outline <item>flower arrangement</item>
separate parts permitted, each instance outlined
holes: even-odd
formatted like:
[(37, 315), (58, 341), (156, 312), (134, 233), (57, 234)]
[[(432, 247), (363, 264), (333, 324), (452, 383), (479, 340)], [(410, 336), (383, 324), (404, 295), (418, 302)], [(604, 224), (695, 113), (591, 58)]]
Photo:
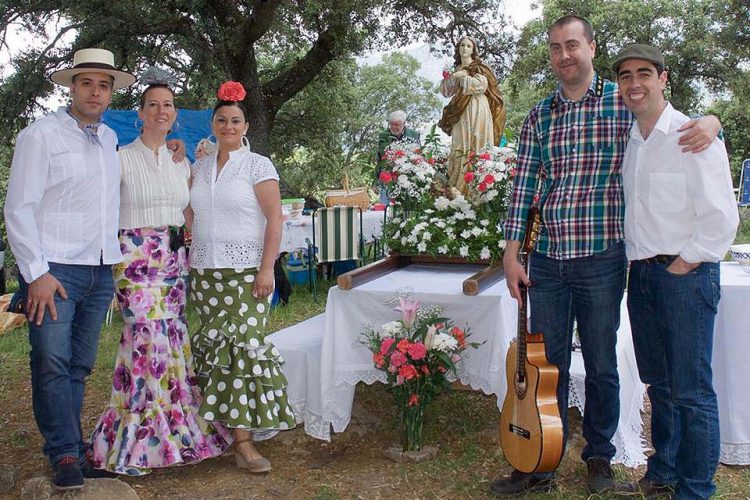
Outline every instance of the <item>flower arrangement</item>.
[(447, 156), (440, 146), (428, 146), (422, 147), (411, 142), (398, 141), (393, 143), (384, 151), (383, 159), (386, 163), (386, 168), (381, 171), (379, 179), (387, 188), (390, 196), (403, 204), (413, 207), (420, 206), (430, 200), (436, 175), (444, 173)]
[[(503, 226), (515, 171), (516, 157), (514, 149), (494, 147), (478, 153), (469, 152), (464, 179), (466, 186), (465, 192), (445, 189), (440, 184), (445, 182), (444, 167), (447, 155), (438, 148), (429, 158), (436, 167), (430, 175), (412, 180), (410, 171), (405, 173), (406, 179), (401, 182), (402, 168), (397, 160), (391, 162), (391, 168), (383, 172), (393, 181), (393, 176), (399, 176), (395, 184), (402, 183), (408, 187), (416, 185), (418, 189), (389, 188), (392, 197), (404, 210), (384, 224), (385, 243), (391, 250), (408, 255), (419, 254), (437, 257), (460, 257), (470, 260), (492, 261), (501, 258), (504, 249)], [(403, 152), (404, 157), (417, 154)]]
[(403, 451), (418, 451), (423, 447), (422, 436), (425, 407), (436, 395), (449, 387), (448, 375), (456, 376), (456, 364), (461, 358), (461, 352), (470, 347), (479, 347), (479, 343), (468, 343), (469, 331), (455, 327), (448, 318), (442, 317), (442, 308), (436, 306), (422, 307), (419, 302), (406, 297), (398, 297), (399, 305), (394, 309), (401, 313), (401, 318), (384, 324), (379, 327), (367, 327), (362, 334), (368, 347), (372, 351), (375, 367), (386, 372), (387, 383), (401, 414), (401, 442)]

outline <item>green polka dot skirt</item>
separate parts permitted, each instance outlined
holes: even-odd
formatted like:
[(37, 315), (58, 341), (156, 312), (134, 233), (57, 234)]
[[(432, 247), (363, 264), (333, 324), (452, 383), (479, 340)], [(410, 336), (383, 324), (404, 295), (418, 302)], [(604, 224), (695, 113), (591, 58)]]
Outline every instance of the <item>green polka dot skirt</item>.
[(260, 430), (274, 429), (281, 430), (294, 427), (296, 423), (292, 408), (288, 403), (286, 391), (287, 381), (279, 366), (284, 362), (274, 345), (264, 339), (271, 297), (259, 301), (252, 294), (257, 269), (248, 269), (216, 269), (192, 270), (191, 299), (200, 320), (200, 328), (192, 337), (195, 366), (203, 396), (199, 414), (206, 420), (223, 422), (227, 427)]

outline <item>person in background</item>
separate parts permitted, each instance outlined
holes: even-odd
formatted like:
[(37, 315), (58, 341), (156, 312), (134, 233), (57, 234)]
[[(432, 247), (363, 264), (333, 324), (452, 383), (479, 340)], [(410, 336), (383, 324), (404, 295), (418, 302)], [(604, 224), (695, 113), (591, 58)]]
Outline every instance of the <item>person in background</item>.
[(253, 445), (253, 434), (270, 432), (295, 427), (296, 420), (286, 394), (287, 381), (281, 369), (283, 360), (274, 346), (266, 338), (267, 319), (274, 287), (274, 264), (278, 255), (282, 228), (282, 214), (277, 172), (270, 159), (250, 151), (245, 135), (248, 129), (247, 113), (242, 102), (247, 93), (239, 82), (225, 82), (218, 91), (219, 100), (213, 111), (212, 130), (217, 140), (217, 151), (198, 160), (190, 193), (191, 206), (194, 212), (193, 237), (190, 255), (191, 268), (191, 300), (201, 324), (192, 338), (198, 376), (203, 398), (199, 413), (205, 420), (219, 422), (233, 430), (236, 466), (254, 473), (271, 471), (271, 464)]
[(140, 79), (144, 89), (141, 95), (138, 116), (142, 124), (139, 138), (119, 150), (121, 166), (120, 203), (120, 247), (125, 261), (114, 267), (116, 295), (123, 320), (123, 328), (115, 366), (110, 403), (99, 419), (91, 437), (94, 466), (119, 474), (140, 475), (149, 473), (151, 469), (195, 463), (220, 455), (230, 446), (231, 436), (223, 427), (203, 420), (197, 413), (201, 399), (194, 370), (186, 314), (186, 302), (189, 268), (183, 236), (183, 224), (192, 220), (189, 204), (190, 167), (187, 160), (175, 162), (166, 144), (166, 138), (177, 118), (173, 92), (174, 78), (164, 70), (149, 68)]
[[(559, 370), (557, 399), (564, 430), (567, 438), (568, 389), (573, 325), (577, 324), (585, 370), (585, 403), (582, 431), (586, 443), (581, 456), (587, 467), (587, 488), (591, 494), (621, 489), (626, 486), (615, 481), (611, 463), (616, 450), (611, 441), (619, 421), (619, 381), (616, 346), (627, 267), (623, 229), (624, 211), (621, 166), (634, 116), (625, 106), (615, 83), (606, 80), (593, 69), (596, 46), (593, 29), (587, 20), (575, 15), (566, 15), (555, 21), (549, 29), (548, 38), (551, 66), (560, 82), (556, 90), (535, 106), (526, 117), (519, 138), (518, 162), (505, 230), (506, 246), (503, 261), (507, 285), (513, 297), (520, 300), (519, 281), (529, 287), (531, 331), (544, 333), (546, 359)], [(521, 495), (531, 491), (549, 491), (555, 487), (554, 473), (528, 474), (513, 470), (510, 476), (491, 482), (490, 491), (497, 496)], [(718, 134), (720, 123), (710, 116), (685, 123), (681, 128), (680, 144), (694, 152), (704, 150)], [(530, 258), (530, 277), (526, 275), (518, 259), (529, 210), (537, 196), (543, 222), (538, 243)]]
[(102, 324), (113, 295), (112, 265), (123, 261), (117, 238), (120, 184), (120, 166), (116, 150), (117, 136), (101, 120), (115, 90), (130, 86), (136, 80), (133, 76), (114, 67), (114, 55), (108, 50), (90, 48), (75, 51), (72, 67), (54, 72), (51, 81), (70, 89), (70, 104), (34, 122), (19, 133), (13, 158), (5, 208), (5, 219), (9, 242), (20, 271), (19, 282), (29, 322), (30, 364), (34, 416), (44, 440), (43, 450), (52, 465), (52, 485), (60, 491), (84, 487), (84, 478), (109, 476), (92, 467), (82, 438), (80, 422), (85, 380), (95, 361)]
[(623, 101), (636, 118), (629, 140), (622, 167), (625, 199), (625, 245), (630, 266), (627, 301), (637, 364), (642, 381), (647, 384), (651, 410), (651, 442), (655, 452), (649, 457), (645, 476), (631, 488), (647, 497), (673, 492), (674, 499), (708, 499), (715, 491), (713, 476), (718, 464), (720, 450), (718, 404), (713, 387), (711, 366), (714, 320), (720, 295), (720, 262), (735, 238), (739, 219), (726, 149), (722, 140), (716, 139), (698, 155), (680, 152), (678, 129), (690, 119), (673, 108), (663, 95), (668, 77), (662, 53), (654, 46), (635, 44), (624, 48), (616, 58), (613, 67)]
[(377, 156), (377, 162), (375, 174), (375, 181), (379, 188), (379, 192), (380, 202), (386, 205), (390, 202), (385, 184), (380, 181), (380, 174), (385, 165), (383, 157), (386, 150), (393, 142), (409, 142), (420, 145), (420, 135), (418, 131), (410, 129), (406, 125), (406, 113), (400, 109), (390, 114), (387, 128), (380, 132), (378, 139)]

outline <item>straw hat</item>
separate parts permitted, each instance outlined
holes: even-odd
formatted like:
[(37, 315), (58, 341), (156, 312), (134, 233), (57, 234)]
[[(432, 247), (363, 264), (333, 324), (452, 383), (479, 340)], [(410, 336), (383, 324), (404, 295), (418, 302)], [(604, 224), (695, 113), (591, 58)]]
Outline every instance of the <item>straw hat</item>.
[(114, 56), (111, 51), (95, 48), (80, 49), (74, 53), (73, 63), (73, 67), (68, 69), (58, 70), (50, 75), (50, 79), (57, 84), (70, 87), (74, 76), (81, 73), (102, 73), (110, 75), (114, 78), (113, 86), (113, 90), (131, 86), (136, 80), (135, 76), (123, 71), (118, 70), (114, 66)]

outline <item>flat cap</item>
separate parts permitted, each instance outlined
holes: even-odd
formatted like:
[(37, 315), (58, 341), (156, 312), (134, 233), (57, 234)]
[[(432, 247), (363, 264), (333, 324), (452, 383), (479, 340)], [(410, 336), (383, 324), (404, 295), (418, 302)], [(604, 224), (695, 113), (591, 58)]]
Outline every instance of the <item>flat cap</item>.
[(642, 44), (631, 44), (622, 49), (622, 50), (616, 57), (612, 67), (616, 75), (617, 74), (622, 63), (627, 60), (632, 59), (638, 59), (648, 61), (662, 68), (665, 68), (665, 61), (663, 55), (660, 50), (653, 46)]

